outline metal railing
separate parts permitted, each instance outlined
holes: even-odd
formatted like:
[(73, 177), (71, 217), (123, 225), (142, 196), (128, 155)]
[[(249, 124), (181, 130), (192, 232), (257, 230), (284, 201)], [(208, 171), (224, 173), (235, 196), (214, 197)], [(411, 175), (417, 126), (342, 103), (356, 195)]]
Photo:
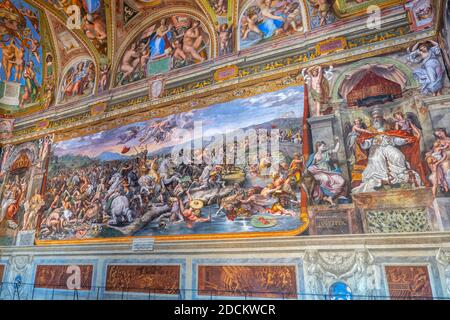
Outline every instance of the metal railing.
[(375, 296), (353, 295), (351, 297), (344, 295), (315, 294), (305, 293), (281, 292), (269, 292), (210, 290), (154, 288), (149, 289), (141, 288), (129, 288), (113, 289), (101, 286), (92, 286), (87, 288), (77, 289), (69, 289), (65, 286), (53, 286), (39, 287), (34, 284), (23, 283), (19, 284), (15, 283), (4, 282), (0, 284), (0, 300), (219, 300), (230, 299), (253, 300), (266, 299), (281, 300), (450, 300), (449, 297), (416, 296), (392, 297), (379, 295)]

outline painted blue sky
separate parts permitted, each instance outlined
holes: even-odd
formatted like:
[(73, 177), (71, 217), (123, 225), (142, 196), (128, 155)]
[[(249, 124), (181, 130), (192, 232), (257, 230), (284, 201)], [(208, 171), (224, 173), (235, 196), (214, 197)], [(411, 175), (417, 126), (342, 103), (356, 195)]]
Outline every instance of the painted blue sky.
[[(36, 74), (36, 78), (39, 84), (43, 83), (42, 82), (42, 46), (40, 45), (38, 50), (41, 63), (39, 63), (33, 55), (30, 49), (25, 48), (25, 60), (27, 64), (31, 59), (35, 65), (34, 69)], [(39, 17), (38, 11), (32, 6), (26, 2), (21, 0), (11, 0), (14, 6), (19, 10), (24, 9), (28, 9), (35, 13)], [(26, 27), (30, 30), (32, 38), (41, 41), (39, 30), (35, 30), (32, 24), (28, 18), (24, 18), (26, 19)], [(5, 71), (2, 66), (0, 69), (0, 80), (4, 82), (6, 78)], [(8, 80), (12, 81), (14, 77), (15, 72), (15, 68), (13, 67), (10, 79)], [(22, 85), (26, 84), (22, 76), (21, 83)], [(2, 57), (3, 52), (0, 49), (0, 61)]]
[[(209, 107), (187, 113), (191, 122), (201, 121), (202, 123), (204, 137), (227, 133), (235, 130), (269, 122), (281, 118), (301, 118), (303, 113), (303, 86), (287, 88), (279, 91), (259, 95), (248, 98), (234, 100), (230, 102), (213, 105)], [(124, 146), (119, 137), (134, 127), (139, 131), (138, 137), (126, 143), (130, 147), (139, 145), (139, 134), (144, 131), (146, 127), (159, 119), (154, 119), (146, 122), (136, 123), (91, 135), (60, 142), (56, 144), (55, 154), (59, 156), (69, 154), (95, 157), (106, 151), (113, 152), (120, 152)], [(148, 144), (149, 151), (155, 151), (161, 148), (173, 146), (191, 140), (183, 138), (177, 140), (177, 129), (174, 129), (169, 140), (165, 142), (156, 144)], [(133, 149), (130, 154), (134, 153)]]

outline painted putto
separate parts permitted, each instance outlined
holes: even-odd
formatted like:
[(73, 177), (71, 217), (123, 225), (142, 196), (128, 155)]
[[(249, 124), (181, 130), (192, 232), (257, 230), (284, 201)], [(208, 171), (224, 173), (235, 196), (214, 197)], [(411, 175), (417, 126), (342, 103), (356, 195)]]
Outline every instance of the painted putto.
[(152, 24), (140, 33), (136, 39), (134, 39), (125, 51), (120, 61), (116, 76), (116, 84), (122, 84), (130, 83), (150, 76), (202, 62), (208, 59), (210, 54), (210, 37), (204, 25), (197, 19), (193, 17), (185, 15), (174, 15), (169, 17), (163, 18), (157, 22)]
[(11, 113), (36, 105), (40, 100), (43, 75), (43, 69), (40, 21), (40, 15), (39, 11), (25, 1), (13, 0), (5, 0), (0, 3), (0, 57), (1, 61), (0, 76), (0, 108)]
[(251, 3), (246, 9), (240, 19), (240, 48), (243, 49), (253, 46), (253, 45), (265, 42), (271, 39), (295, 33), (300, 33), (305, 31), (304, 23), (302, 13), (303, 7), (299, 1), (295, 0), (280, 1), (268, 0), (251, 1)]

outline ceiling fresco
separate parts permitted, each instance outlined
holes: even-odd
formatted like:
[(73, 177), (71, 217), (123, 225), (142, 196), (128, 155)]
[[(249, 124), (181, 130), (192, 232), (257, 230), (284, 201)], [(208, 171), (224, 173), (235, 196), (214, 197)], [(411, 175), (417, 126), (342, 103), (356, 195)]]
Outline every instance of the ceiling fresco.
[[(55, 9), (65, 17), (67, 21), (75, 25), (75, 29), (80, 29), (94, 46), (100, 54), (107, 55), (107, 44), (106, 9), (104, 0), (77, 0), (65, 1), (45, 0), (46, 2), (51, 4)], [(71, 20), (72, 16), (74, 20)]]
[(0, 28), (1, 32), (0, 53), (1, 62), (0, 77), (0, 107), (8, 112), (13, 112), (22, 110), (39, 104), (42, 96), (42, 90), (44, 74), (43, 61), (42, 34), (46, 32), (41, 22), (41, 12), (31, 5), (22, 1), (12, 0), (0, 1)]
[(273, 43), (278, 47), (285, 45), (279, 39), (301, 39), (323, 28), (328, 28), (343, 19), (350, 19), (365, 12), (368, 7), (375, 4), (381, 7), (396, 5), (404, 2), (395, 0), (243, 0), (113, 0), (0, 0), (0, 23), (1, 37), (0, 57), (2, 61), (0, 72), (0, 113), (5, 116), (24, 116), (54, 108), (63, 108), (69, 103), (77, 103), (85, 94), (72, 94), (69, 99), (63, 89), (70, 69), (77, 68), (76, 63), (89, 61), (89, 77), (85, 79), (89, 94), (107, 94), (113, 88), (176, 70), (184, 73), (209, 60), (249, 54), (254, 50), (265, 50)]

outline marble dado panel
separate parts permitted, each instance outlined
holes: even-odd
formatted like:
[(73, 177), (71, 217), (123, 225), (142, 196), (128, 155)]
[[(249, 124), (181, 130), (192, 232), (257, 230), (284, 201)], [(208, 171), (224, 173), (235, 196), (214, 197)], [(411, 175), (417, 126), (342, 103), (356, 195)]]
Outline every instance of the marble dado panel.
[(394, 300), (419, 299), (430, 299), (433, 295), (431, 286), (431, 282), (427, 266), (407, 266), (404, 265), (400, 266), (385, 266), (385, 270), (387, 282), (388, 285), (390, 298)]
[(369, 233), (391, 233), (414, 232), (425, 232), (432, 231), (432, 227), (429, 218), (427, 208), (423, 207), (424, 208), (413, 208), (403, 209), (403, 208), (387, 210), (370, 210), (366, 211), (367, 224)]
[(297, 298), (298, 287), (297, 280), (297, 272), (295, 266), (272, 265), (261, 266), (237, 265), (220, 265), (216, 266), (206, 265), (199, 265), (197, 270), (198, 282), (198, 296), (208, 296), (212, 295), (216, 296), (247, 297), (247, 296), (261, 298)]
[[(354, 299), (370, 299), (378, 297), (384, 299), (422, 299), (450, 297), (449, 249), (450, 241), (442, 235), (433, 235), (421, 240), (413, 236), (354, 236), (302, 239), (268, 239), (210, 242), (192, 256), (192, 242), (187, 241), (182, 244), (157, 243), (151, 260), (144, 258), (149, 255), (133, 253), (127, 245), (107, 245), (100, 247), (73, 246), (46, 248), (22, 248), (18, 250), (21, 257), (33, 257), (21, 259), (19, 264), (14, 261), (4, 279), (2, 298), (12, 299), (14, 292), (8, 289), (13, 283), (19, 269), (23, 282), (21, 298), (71, 299), (73, 295), (70, 290), (55, 290), (51, 288), (65, 279), (64, 271), (71, 265), (85, 266), (81, 283), (84, 290), (80, 290), (80, 299), (104, 299), (117, 298), (125, 292), (127, 298), (145, 299), (149, 297), (170, 298), (179, 297), (188, 299), (215, 298), (260, 298), (319, 299), (330, 298), (330, 288), (338, 282), (346, 284), (351, 291)], [(46, 281), (38, 281), (44, 274), (43, 270), (52, 270), (60, 276), (46, 277)], [(0, 259), (9, 259), (11, 252), (5, 252)], [(303, 241), (307, 241), (309, 249), (305, 250)], [(88, 285), (92, 278), (92, 287)], [(176, 254), (177, 260), (171, 259)]]
[(180, 287), (181, 265), (108, 265), (106, 273), (106, 292), (120, 292), (125, 290), (128, 292), (146, 293), (161, 294), (167, 294), (171, 295), (179, 293)]
[[(36, 269), (34, 284), (34, 288), (40, 288), (64, 290), (70, 290), (74, 288), (78, 290), (91, 290), (92, 284), (94, 265), (38, 265)], [(81, 277), (78, 285), (77, 281), (70, 279), (75, 275)], [(74, 287), (70, 287), (72, 283)]]
[(448, 229), (448, 225), (443, 223), (443, 221), (448, 221), (448, 213), (445, 209), (438, 206), (433, 206), (433, 199), (430, 188), (422, 188), (414, 190), (396, 190), (372, 193), (365, 193), (353, 195), (353, 199), (356, 207), (357, 216), (361, 217), (363, 233), (399, 233), (440, 231)]

